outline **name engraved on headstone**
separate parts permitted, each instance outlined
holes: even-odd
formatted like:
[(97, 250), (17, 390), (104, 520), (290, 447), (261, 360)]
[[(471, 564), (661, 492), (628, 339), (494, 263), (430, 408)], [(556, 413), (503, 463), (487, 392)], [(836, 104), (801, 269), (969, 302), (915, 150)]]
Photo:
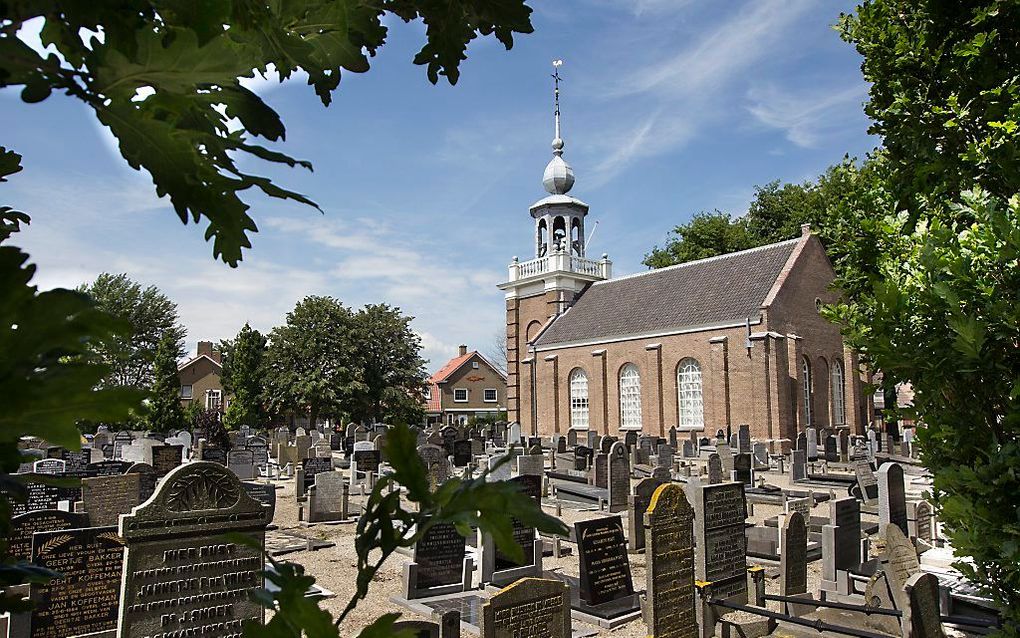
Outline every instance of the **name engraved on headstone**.
[(493, 596), (483, 605), (482, 638), (569, 638), (571, 634), (569, 600), (566, 584), (560, 581), (531, 578), (522, 578)]
[(164, 479), (151, 499), (121, 519), (120, 531), (127, 544), (118, 630), (118, 638), (150, 638), (154, 636), (216, 636), (220, 638), (240, 638), (245, 621), (263, 623), (264, 615), (261, 606), (249, 598), (248, 591), (262, 585), (263, 556), (259, 550), (223, 539), (223, 534), (233, 532), (247, 535), (260, 547), (264, 546), (265, 528), (268, 522), (268, 511), (249, 495), (235, 475), (221, 465), (208, 462), (195, 462), (175, 469)]
[(629, 596), (634, 592), (621, 516), (610, 516), (573, 523), (579, 552), (580, 576), (580, 598), (590, 605), (598, 605)]
[(713, 582), (713, 593), (716, 597), (724, 599), (734, 598), (746, 600), (746, 539), (744, 529), (746, 514), (746, 503), (744, 498), (743, 483), (723, 483), (716, 485), (704, 485), (697, 488), (701, 495), (698, 506), (700, 516), (696, 517), (699, 535), (698, 542), (702, 549), (699, 554), (698, 569), (698, 579)]
[(462, 582), (466, 544), (466, 540), (451, 523), (439, 523), (432, 526), (414, 546), (414, 562), (418, 564), (417, 586), (423, 589)]
[(31, 638), (64, 638), (116, 629), (119, 602), (123, 554), (123, 544), (114, 526), (40, 532), (33, 536), (32, 558), (36, 565), (58, 571), (61, 577), (46, 584), (32, 586), (31, 597), (35, 605), (32, 612)]

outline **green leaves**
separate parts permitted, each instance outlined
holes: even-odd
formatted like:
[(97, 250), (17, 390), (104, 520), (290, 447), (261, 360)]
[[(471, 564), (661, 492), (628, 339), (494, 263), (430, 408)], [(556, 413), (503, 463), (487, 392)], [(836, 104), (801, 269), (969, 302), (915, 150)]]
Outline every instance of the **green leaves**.
[[(118, 140), (121, 154), (134, 169), (149, 171), (159, 196), (167, 195), (181, 222), (207, 223), (205, 238), (213, 241), (213, 255), (236, 267), (257, 228), (242, 192), (254, 188), (269, 196), (316, 206), (311, 199), (273, 183), (270, 179), (241, 172), (234, 163), (248, 157), (311, 169), (310, 164), (252, 143), (250, 136), (283, 141), (286, 130), (277, 113), (237, 80), (277, 70), (282, 81), (302, 69), (322, 103), (328, 106), (344, 72), (368, 72), (370, 58), (387, 39), (382, 17), (389, 11), (406, 20), (422, 19), (427, 24), (426, 43), (414, 61), (425, 66), (433, 84), (443, 74), (454, 84), (469, 41), (480, 35), (494, 35), (509, 49), (515, 33), (531, 33), (530, 10), (523, 1), (463, 0), (436, 3), (430, 0), (389, 0), (383, 4), (353, 0), (309, 0), (269, 3), (233, 3), (222, 0), (184, 3), (139, 1), (123, 8), (91, 3), (60, 3), (38, 7), (20, 4), (0, 9), (0, 20), (8, 25), (0, 35), (0, 87), (20, 86), (25, 102), (40, 102), (57, 90), (84, 101)], [(16, 37), (19, 26), (31, 18), (42, 18), (42, 44), (55, 46), (61, 55), (41, 56)], [(243, 127), (235, 131), (233, 117)]]

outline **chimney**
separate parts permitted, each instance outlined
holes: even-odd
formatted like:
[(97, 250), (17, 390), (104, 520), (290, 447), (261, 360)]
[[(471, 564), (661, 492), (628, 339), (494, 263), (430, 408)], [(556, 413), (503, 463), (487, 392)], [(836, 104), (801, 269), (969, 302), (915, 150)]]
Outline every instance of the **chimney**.
[(811, 234), (811, 225), (810, 223), (806, 223), (801, 225), (801, 230), (802, 236), (806, 236)]
[(467, 353), (467, 346), (465, 345), (460, 345), (459, 348), (459, 356), (465, 356)]
[(213, 345), (211, 341), (199, 341), (197, 345), (197, 355), (200, 356), (204, 355), (212, 357)]

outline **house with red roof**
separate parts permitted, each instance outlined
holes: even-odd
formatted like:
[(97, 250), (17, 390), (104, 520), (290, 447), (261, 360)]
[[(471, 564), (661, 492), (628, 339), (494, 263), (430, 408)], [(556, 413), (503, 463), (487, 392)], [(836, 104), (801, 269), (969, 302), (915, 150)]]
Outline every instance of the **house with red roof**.
[(472, 417), (494, 419), (501, 418), (506, 409), (507, 378), (501, 370), (477, 351), (468, 351), (467, 345), (461, 345), (457, 356), (451, 359), (430, 377), (425, 393), (427, 423), (464, 424)]

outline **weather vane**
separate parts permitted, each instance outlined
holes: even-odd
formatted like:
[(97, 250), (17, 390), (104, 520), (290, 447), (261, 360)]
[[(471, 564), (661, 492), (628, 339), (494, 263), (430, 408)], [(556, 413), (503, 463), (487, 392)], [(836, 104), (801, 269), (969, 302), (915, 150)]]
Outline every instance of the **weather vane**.
[(558, 72), (559, 67), (563, 65), (563, 59), (557, 59), (552, 62), (554, 69), (552, 76), (554, 79), (554, 103), (555, 107), (554, 111), (555, 129), (555, 139), (561, 139), (560, 130), (560, 117), (559, 94), (559, 83), (561, 79)]

